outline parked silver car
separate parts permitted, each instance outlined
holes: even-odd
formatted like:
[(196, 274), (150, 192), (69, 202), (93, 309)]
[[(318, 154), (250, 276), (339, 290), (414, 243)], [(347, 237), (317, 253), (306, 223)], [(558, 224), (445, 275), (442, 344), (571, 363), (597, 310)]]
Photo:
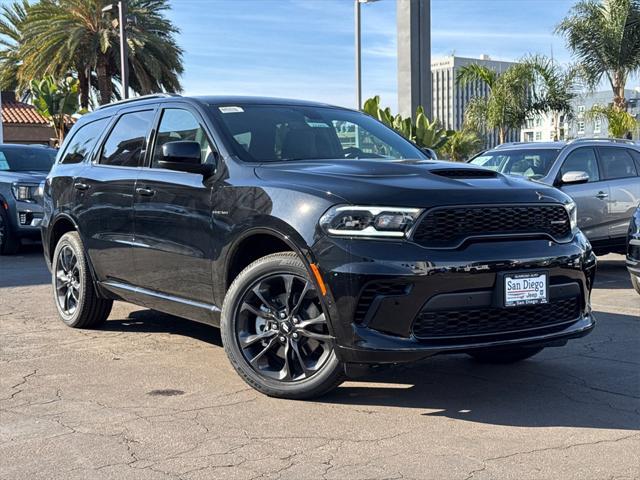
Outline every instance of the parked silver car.
[(556, 186), (573, 198), (578, 208), (578, 225), (590, 240), (597, 254), (605, 254), (610, 252), (625, 253), (629, 223), (634, 211), (640, 202), (640, 146), (631, 141), (615, 139), (578, 139), (570, 142), (506, 143), (478, 155), (469, 162), (506, 174), (520, 175), (547, 184)]

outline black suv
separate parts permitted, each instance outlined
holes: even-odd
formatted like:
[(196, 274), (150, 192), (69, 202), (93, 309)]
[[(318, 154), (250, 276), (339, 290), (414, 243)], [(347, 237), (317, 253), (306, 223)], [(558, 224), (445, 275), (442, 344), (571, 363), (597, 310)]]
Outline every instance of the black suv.
[(269, 395), (305, 399), (333, 389), (350, 373), (362, 372), (369, 365), (408, 362), (443, 353), (467, 353), (482, 361), (506, 363), (526, 359), (547, 346), (558, 346), (589, 332), (595, 326), (589, 301), (596, 261), (588, 241), (576, 226), (576, 207), (568, 196), (551, 187), (470, 165), (431, 161), (420, 149), (373, 118), (356, 111), (302, 101), (260, 98), (152, 96), (110, 105), (80, 119), (65, 142), (44, 188), (45, 214), (42, 225), (46, 261), (51, 265), (55, 303), (62, 320), (71, 327), (94, 327), (107, 318), (114, 300), (122, 300), (220, 327), (225, 350), (233, 366), (248, 384)]

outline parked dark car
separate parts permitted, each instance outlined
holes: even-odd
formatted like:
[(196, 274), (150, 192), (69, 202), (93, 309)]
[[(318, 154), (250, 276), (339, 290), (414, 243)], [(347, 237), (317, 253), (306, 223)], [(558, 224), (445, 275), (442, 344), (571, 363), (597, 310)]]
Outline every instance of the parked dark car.
[(628, 236), (626, 262), (630, 275), (632, 284), (636, 291), (640, 294), (640, 205), (636, 210), (631, 220), (629, 228)]
[(39, 185), (45, 179), (55, 160), (56, 150), (45, 146), (35, 145), (0, 144), (0, 255), (15, 254), (24, 238), (40, 240), (40, 231), (39, 227), (42, 216), (42, 206), (37, 203), (37, 193)]
[(44, 189), (45, 216), (42, 225), (46, 261), (51, 265), (55, 305), (63, 321), (71, 327), (94, 328), (108, 317), (113, 300), (119, 299), (220, 327), (225, 350), (234, 368), (250, 386), (271, 396), (305, 399), (331, 390), (349, 374), (362, 373), (371, 365), (408, 362), (443, 353), (467, 353), (481, 361), (504, 363), (526, 359), (547, 346), (558, 346), (587, 333), (595, 326), (589, 299), (597, 262), (588, 240), (576, 227), (575, 204), (558, 189), (473, 166), (429, 160), (417, 147), (376, 120), (357, 111), (302, 101), (235, 97), (150, 97), (115, 104), (81, 117), (66, 140)]
[(470, 162), (506, 174), (517, 175), (558, 187), (576, 202), (578, 214), (578, 226), (590, 240), (597, 255), (614, 252), (624, 254), (626, 247), (626, 236), (630, 219), (640, 200), (640, 146), (629, 140), (600, 138), (582, 138), (567, 142), (518, 142), (504, 144), (474, 157)]

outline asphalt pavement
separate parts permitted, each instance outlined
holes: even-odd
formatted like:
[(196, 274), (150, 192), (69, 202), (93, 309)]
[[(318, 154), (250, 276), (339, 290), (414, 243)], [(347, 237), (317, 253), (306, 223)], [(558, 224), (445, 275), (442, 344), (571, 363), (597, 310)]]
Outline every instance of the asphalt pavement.
[(0, 479), (303, 479), (640, 479), (640, 296), (632, 290), (622, 256), (612, 255), (600, 259), (593, 304), (599, 324), (593, 334), (560, 348), (551, 348), (522, 364), (506, 366), (479, 365), (463, 355), (436, 357), (415, 365), (394, 368), (357, 381), (349, 381), (328, 396), (312, 401), (287, 401), (268, 398), (247, 387), (234, 372), (225, 356), (217, 329), (123, 303), (116, 303), (107, 325), (97, 330), (72, 330), (57, 320), (42, 252), (35, 247), (14, 257), (0, 257)]

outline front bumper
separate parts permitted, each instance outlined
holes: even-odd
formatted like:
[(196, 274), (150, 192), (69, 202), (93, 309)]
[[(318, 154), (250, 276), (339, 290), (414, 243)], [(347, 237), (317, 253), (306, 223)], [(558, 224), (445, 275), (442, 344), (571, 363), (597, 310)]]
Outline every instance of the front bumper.
[[(431, 250), (409, 242), (374, 240), (323, 238), (313, 246), (313, 252), (328, 289), (326, 304), (339, 358), (347, 363), (395, 363), (413, 361), (440, 353), (466, 352), (474, 349), (520, 345), (560, 345), (590, 332), (595, 323), (590, 307), (590, 294), (596, 267), (596, 259), (586, 238), (581, 232), (570, 243), (560, 244), (546, 240), (529, 240), (478, 242), (453, 250)], [(513, 321), (501, 331), (500, 322), (499, 278), (502, 272), (522, 272), (543, 270), (549, 273), (549, 309), (537, 312), (536, 322), (515, 328)], [(447, 315), (455, 316), (456, 329), (453, 335), (438, 333), (425, 336), (416, 328), (418, 316), (435, 313), (443, 313), (446, 328), (452, 327), (447, 322)], [(569, 316), (555, 322), (553, 302), (565, 302), (571, 298), (575, 309)], [(483, 317), (482, 330), (478, 325), (477, 317)]]
[(640, 277), (640, 235), (636, 235), (629, 238), (627, 254), (626, 259), (626, 264), (629, 272), (639, 277)]
[(14, 230), (20, 238), (29, 238), (35, 240), (40, 240), (40, 225), (43, 218), (43, 207), (36, 203), (17, 201), (15, 203), (15, 208), (12, 212)]

